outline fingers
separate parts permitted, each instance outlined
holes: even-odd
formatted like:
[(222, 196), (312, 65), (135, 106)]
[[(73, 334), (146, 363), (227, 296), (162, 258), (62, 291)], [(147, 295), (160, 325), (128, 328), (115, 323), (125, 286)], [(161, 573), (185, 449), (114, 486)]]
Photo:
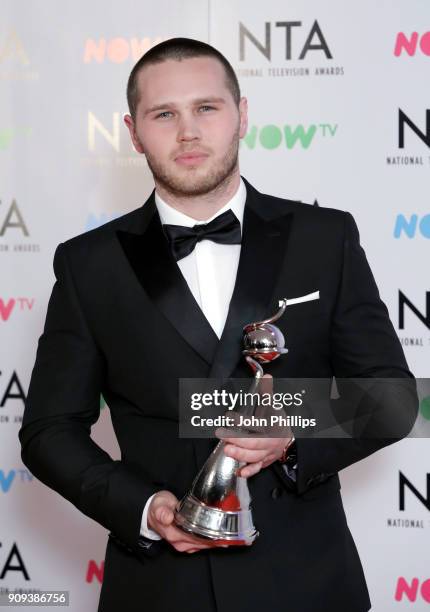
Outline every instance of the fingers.
[[(238, 449), (242, 449), (250, 452), (249, 457), (252, 457), (251, 453), (265, 452), (266, 453), (275, 452), (280, 448), (281, 448), (287, 443), (288, 439), (282, 438), (262, 438), (258, 439), (252, 438), (224, 438), (224, 442), (226, 443), (224, 450), (226, 454), (230, 455), (231, 451)], [(255, 453), (255, 460), (258, 460), (262, 457), (258, 457)]]
[(213, 542), (186, 532), (176, 526), (174, 522), (174, 513), (178, 500), (173, 494), (167, 491), (163, 491), (156, 494), (151, 502), (148, 513), (148, 525), (153, 529), (177, 551), (189, 554), (213, 547)]
[(273, 454), (267, 456), (264, 460), (253, 463), (250, 463), (242, 468), (239, 472), (239, 476), (244, 478), (248, 478), (256, 474), (264, 468), (267, 467), (277, 460), (277, 456)]
[(234, 436), (230, 436), (231, 431), (218, 429), (215, 433), (216, 436), (227, 444), (231, 444), (245, 449), (256, 450), (270, 449), (279, 445), (280, 438), (270, 437)]
[(164, 526), (168, 526), (172, 523), (174, 518), (174, 514), (172, 510), (168, 507), (164, 505), (154, 509), (154, 515), (156, 519), (160, 524)]
[(154, 501), (155, 506), (159, 504), (169, 507), (173, 511), (178, 503), (178, 499), (175, 495), (168, 491), (159, 491), (155, 496)]
[[(233, 458), (240, 462), (249, 464), (239, 471), (239, 476), (247, 478), (256, 474), (263, 468), (267, 467), (279, 458), (288, 439), (276, 438), (269, 438), (258, 440), (240, 439), (233, 439), (224, 446), (224, 453), (228, 456)], [(258, 446), (262, 446), (262, 449), (255, 449), (255, 442), (259, 442)]]
[(174, 511), (178, 501), (175, 495), (174, 495), (168, 491), (159, 491), (153, 498), (150, 505), (148, 515), (150, 515), (151, 522), (159, 523), (162, 526), (170, 525), (173, 521), (174, 517)]
[(224, 449), (224, 454), (239, 461), (242, 461), (248, 463), (254, 463), (262, 460), (266, 457), (268, 453), (266, 449), (260, 450), (253, 450), (234, 445), (235, 444), (227, 444)]
[(263, 465), (263, 461), (261, 461), (247, 465), (240, 470), (239, 475), (244, 478), (248, 478), (258, 473), (261, 469)]
[(208, 548), (211, 546), (211, 542), (185, 532), (174, 525), (171, 525), (165, 529), (163, 537), (179, 552), (186, 552), (189, 550), (200, 550)]

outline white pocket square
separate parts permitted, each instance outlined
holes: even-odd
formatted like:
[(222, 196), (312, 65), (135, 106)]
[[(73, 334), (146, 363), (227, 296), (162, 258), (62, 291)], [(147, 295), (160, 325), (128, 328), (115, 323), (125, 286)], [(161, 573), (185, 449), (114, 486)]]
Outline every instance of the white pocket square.
[(283, 300), (279, 300), (279, 307), (281, 307), (285, 302), (286, 300), (286, 305), (289, 306), (310, 301), (317, 300), (320, 298), (320, 294), (319, 290), (314, 292), (313, 292), (303, 296), (295, 298), (284, 298)]

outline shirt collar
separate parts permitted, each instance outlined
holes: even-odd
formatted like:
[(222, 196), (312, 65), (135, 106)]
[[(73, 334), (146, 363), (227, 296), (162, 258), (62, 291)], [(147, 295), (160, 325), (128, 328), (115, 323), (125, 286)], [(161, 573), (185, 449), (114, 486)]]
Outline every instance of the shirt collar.
[(239, 221), (242, 228), (244, 210), (246, 198), (246, 187), (241, 177), (239, 186), (233, 197), (219, 210), (211, 217), (203, 221), (199, 221), (177, 210), (166, 203), (155, 190), (155, 202), (160, 218), (162, 224), (166, 224), (181, 225), (187, 227), (192, 227), (195, 225), (209, 222), (228, 210), (231, 209)]

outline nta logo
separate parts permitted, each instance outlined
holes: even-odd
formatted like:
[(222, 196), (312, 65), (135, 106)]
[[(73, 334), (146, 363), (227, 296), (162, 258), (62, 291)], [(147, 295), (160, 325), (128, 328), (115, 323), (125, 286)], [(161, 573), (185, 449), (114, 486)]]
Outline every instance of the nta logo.
[[(7, 230), (14, 228), (21, 230), (22, 234), (25, 236), (29, 236), (28, 230), (18, 206), (15, 199), (13, 199), (10, 206), (7, 210), (5, 218), (2, 223), (0, 216), (0, 238), (5, 234)], [(0, 199), (0, 205), (2, 203)]]
[(399, 109), (398, 124), (398, 145), (400, 149), (405, 149), (405, 124), (409, 127), (416, 136), (430, 148), (430, 109), (426, 109), (426, 132), (421, 131), (405, 112)]
[[(87, 121), (87, 138), (89, 151), (95, 152), (96, 148), (96, 134), (98, 134), (102, 137), (103, 141), (107, 142), (113, 150), (119, 153), (121, 146), (121, 137), (120, 112), (112, 112), (112, 127), (110, 128), (103, 124), (101, 120), (92, 112), (88, 110)], [(123, 135), (125, 135), (125, 131), (122, 131)]]
[(405, 490), (407, 489), (423, 504), (426, 509), (430, 511), (430, 473), (427, 473), (426, 477), (427, 479), (426, 493), (426, 497), (421, 493), (419, 491), (401, 471), (399, 471), (399, 510), (404, 512), (405, 508)]
[(409, 308), (409, 309), (430, 331), (430, 291), (426, 291), (426, 311), (424, 315), (407, 296), (399, 289), (398, 296), (398, 325), (401, 330), (405, 329), (405, 307)]
[[(21, 554), (15, 541), (5, 559), (4, 563), (0, 562), (0, 580), (4, 580), (8, 573), (13, 572), (14, 577), (16, 577), (16, 572), (20, 572), (22, 576), (26, 581), (30, 580), (29, 574), (26, 568)], [(2, 549), (2, 542), (0, 542), (0, 549)]]
[[(3, 396), (0, 392), (0, 408), (3, 408), (8, 400), (14, 399), (18, 399), (25, 402), (26, 397), (22, 386), (16, 371), (13, 372), (9, 380), (6, 384), (6, 387)], [(2, 376), (2, 372), (0, 370), (0, 377)]]
[[(241, 22), (239, 22), (239, 55), (240, 61), (245, 61), (246, 41), (253, 45), (257, 50), (261, 54), (270, 62), (272, 58), (272, 26), (271, 22), (265, 22), (265, 30), (264, 43)], [(299, 60), (305, 59), (308, 51), (322, 51), (328, 60), (333, 57), (317, 20), (315, 20), (304, 42), (298, 55)], [(302, 21), (276, 21), (274, 25), (279, 36), (284, 38), (285, 43), (284, 52), (285, 59), (289, 60), (293, 59), (293, 28), (302, 28)]]
[(14, 59), (18, 61), (21, 65), (26, 66), (30, 64), (28, 57), (23, 45), (16, 32), (12, 30), (7, 37), (4, 43), (0, 48), (0, 62), (10, 59)]

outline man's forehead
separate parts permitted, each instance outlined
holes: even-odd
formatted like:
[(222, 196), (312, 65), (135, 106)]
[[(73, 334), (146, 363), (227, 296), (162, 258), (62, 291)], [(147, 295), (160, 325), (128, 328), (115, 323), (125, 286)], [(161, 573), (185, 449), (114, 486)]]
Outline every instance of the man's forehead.
[(145, 106), (166, 102), (190, 102), (194, 99), (220, 97), (227, 90), (225, 70), (219, 61), (213, 58), (201, 57), (179, 60), (170, 60), (145, 66), (138, 75), (138, 86), (141, 101), (145, 103)]
[(172, 58), (167, 59), (148, 64), (141, 69), (140, 75), (147, 73), (153, 74), (159, 72), (165, 72), (169, 71), (174, 72), (178, 71), (182, 72), (207, 71), (205, 70), (223, 73), (224, 68), (220, 61), (217, 58), (208, 56), (196, 56), (198, 57), (176, 59)]

